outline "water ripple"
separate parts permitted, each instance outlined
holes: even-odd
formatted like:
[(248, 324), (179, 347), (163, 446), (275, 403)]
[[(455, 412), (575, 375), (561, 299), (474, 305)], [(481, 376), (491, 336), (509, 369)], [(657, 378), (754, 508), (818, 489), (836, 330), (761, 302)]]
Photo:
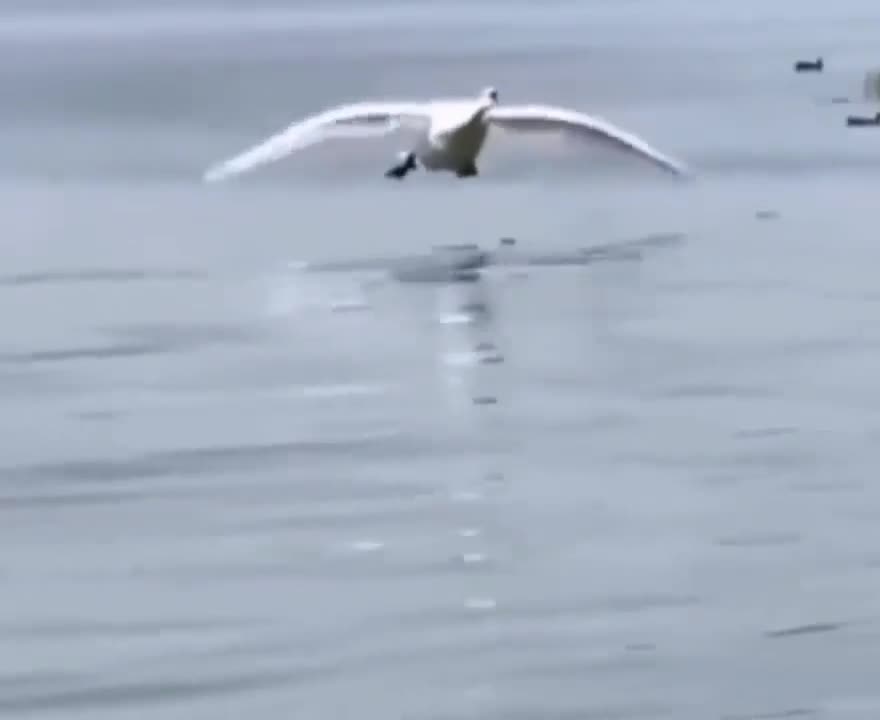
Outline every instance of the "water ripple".
[(9, 286), (13, 287), (70, 284), (115, 283), (128, 283), (132, 282), (198, 280), (204, 279), (207, 274), (193, 270), (152, 270), (137, 268), (82, 268), (84, 269), (62, 271), (26, 272), (0, 275), (0, 286)]
[(44, 688), (39, 694), (14, 693), (0, 698), (0, 711), (15, 713), (21, 716), (56, 711), (97, 710), (131, 706), (154, 706), (194, 699), (203, 699), (243, 693), (254, 690), (282, 686), (295, 681), (305, 682), (296, 672), (280, 672), (272, 673), (241, 674), (189, 680), (174, 679), (125, 683), (119, 681), (104, 685), (80, 682), (77, 687), (65, 690), (52, 690)]
[(11, 467), (4, 470), (7, 479), (28, 480), (83, 480), (113, 482), (154, 477), (190, 475), (211, 475), (218, 472), (232, 473), (253, 468), (287, 464), (299, 458), (318, 455), (335, 455), (341, 451), (367, 450), (380, 453), (397, 454), (405, 447), (404, 436), (396, 431), (372, 433), (343, 439), (311, 440), (204, 447), (156, 452), (119, 460), (104, 459), (82, 460)]

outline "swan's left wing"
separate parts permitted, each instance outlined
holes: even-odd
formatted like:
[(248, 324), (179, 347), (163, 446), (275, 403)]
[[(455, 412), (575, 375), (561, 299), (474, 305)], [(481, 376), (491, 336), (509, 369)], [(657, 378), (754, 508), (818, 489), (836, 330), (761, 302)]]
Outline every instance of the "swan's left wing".
[(634, 155), (676, 175), (689, 175), (688, 169), (683, 163), (659, 151), (637, 136), (615, 127), (606, 121), (575, 111), (555, 107), (539, 105), (528, 105), (524, 106), (497, 106), (490, 109), (485, 116), (492, 125), (508, 130), (520, 132), (556, 132), (588, 140), (597, 141), (603, 144)]
[(367, 138), (385, 135), (404, 127), (428, 127), (431, 118), (430, 105), (425, 102), (365, 102), (334, 107), (293, 123), (283, 130), (234, 156), (212, 166), (202, 175), (205, 182), (217, 182), (278, 160), (295, 152), (331, 139), (348, 138)]

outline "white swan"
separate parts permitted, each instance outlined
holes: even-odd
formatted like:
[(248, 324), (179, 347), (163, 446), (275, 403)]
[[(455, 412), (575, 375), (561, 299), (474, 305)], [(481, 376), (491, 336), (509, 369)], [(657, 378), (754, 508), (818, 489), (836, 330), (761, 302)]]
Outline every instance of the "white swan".
[(300, 121), (255, 146), (208, 169), (202, 178), (207, 182), (216, 182), (279, 159), (295, 151), (335, 137), (359, 137), (383, 135), (401, 128), (419, 130), (418, 140), (411, 150), (400, 153), (399, 162), (385, 173), (386, 177), (401, 179), (420, 164), (425, 170), (451, 172), (461, 179), (478, 175), (477, 161), (491, 126), (506, 130), (526, 132), (557, 132), (584, 139), (591, 139), (635, 155), (677, 175), (688, 174), (684, 164), (658, 151), (641, 139), (601, 120), (575, 111), (543, 105), (498, 106), (498, 90), (489, 86), (477, 98), (436, 100), (425, 102), (366, 102), (335, 107)]

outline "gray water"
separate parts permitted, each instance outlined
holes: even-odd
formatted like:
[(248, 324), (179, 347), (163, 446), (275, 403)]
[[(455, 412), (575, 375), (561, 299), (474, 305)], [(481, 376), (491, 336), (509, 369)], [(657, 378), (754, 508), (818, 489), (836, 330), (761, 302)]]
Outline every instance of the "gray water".
[[(207, 2), (18, 2), (0, 10), (0, 206), (3, 220), (0, 319), (0, 716), (12, 718), (617, 718), (872, 718), (880, 713), (876, 451), (880, 430), (877, 209), (880, 133), (846, 130), (843, 117), (866, 108), (825, 104), (832, 95), (857, 95), (863, 72), (878, 63), (876, 2), (550, 2)], [(355, 98), (471, 93), (492, 83), (506, 102), (558, 102), (603, 115), (691, 163), (698, 180), (683, 184), (595, 151), (567, 158), (563, 147), (521, 149), (493, 139), (474, 182), (416, 173), (399, 185), (381, 178), (398, 148), (394, 139), (321, 148), (226, 185), (203, 186), (202, 170), (307, 112)], [(443, 324), (469, 291), (400, 285), (364, 294), (354, 278), (305, 279), (289, 263), (426, 249), (439, 241), (490, 243), (512, 234), (526, 247), (560, 248), (627, 239), (654, 232), (683, 232), (684, 244), (646, 253), (642, 261), (490, 278), (484, 289), (493, 314), (485, 325)], [(480, 338), (494, 341), (506, 355), (503, 365), (468, 364), (467, 349)], [(823, 75), (794, 75), (792, 62), (823, 54)], [(328, 305), (342, 297), (368, 303), (365, 312), (332, 313)]]

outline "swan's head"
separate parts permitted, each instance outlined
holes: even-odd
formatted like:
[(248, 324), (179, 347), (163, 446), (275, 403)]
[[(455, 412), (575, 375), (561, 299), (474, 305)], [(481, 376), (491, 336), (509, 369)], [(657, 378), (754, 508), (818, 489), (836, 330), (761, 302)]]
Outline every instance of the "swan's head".
[(498, 102), (498, 90), (494, 87), (490, 86), (483, 89), (481, 96), (483, 99), (495, 104)]

